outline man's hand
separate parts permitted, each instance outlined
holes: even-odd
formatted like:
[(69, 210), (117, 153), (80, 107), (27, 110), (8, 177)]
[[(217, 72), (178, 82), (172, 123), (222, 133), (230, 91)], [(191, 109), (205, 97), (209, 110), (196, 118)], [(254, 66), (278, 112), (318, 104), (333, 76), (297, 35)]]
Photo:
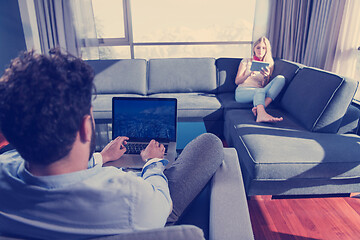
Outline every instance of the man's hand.
[(163, 144), (158, 144), (160, 143), (154, 140), (151, 140), (147, 147), (142, 151), (140, 155), (141, 155), (143, 161), (146, 161), (147, 159), (154, 158), (164, 158), (165, 148)]
[(105, 146), (105, 147), (100, 153), (102, 156), (104, 165), (107, 162), (114, 161), (120, 158), (126, 151), (125, 145), (127, 144), (126, 140), (130, 139), (127, 137), (120, 137), (120, 136)]

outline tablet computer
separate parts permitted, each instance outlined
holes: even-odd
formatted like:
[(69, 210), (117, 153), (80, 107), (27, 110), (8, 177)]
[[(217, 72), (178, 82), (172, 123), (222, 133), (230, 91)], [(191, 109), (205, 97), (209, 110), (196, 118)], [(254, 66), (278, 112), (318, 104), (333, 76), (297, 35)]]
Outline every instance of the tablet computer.
[(269, 63), (260, 61), (253, 60), (252, 63), (250, 70), (253, 71), (261, 71), (262, 68), (265, 68), (269, 66)]

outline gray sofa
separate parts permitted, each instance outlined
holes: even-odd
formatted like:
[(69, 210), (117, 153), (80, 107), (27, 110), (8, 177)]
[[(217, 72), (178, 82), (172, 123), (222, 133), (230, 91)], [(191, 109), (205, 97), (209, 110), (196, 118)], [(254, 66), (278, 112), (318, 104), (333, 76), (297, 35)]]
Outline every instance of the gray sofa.
[(357, 88), (358, 82), (322, 70), (279, 59), (275, 61), (273, 77), (280, 74), (286, 78), (286, 84), (279, 96), (269, 107), (270, 114), (284, 117), (284, 121), (276, 124), (256, 123), (250, 109), (253, 104), (240, 104), (235, 101), (234, 92), (236, 87), (234, 80), (241, 58), (178, 58), (174, 59), (96, 60), (88, 61), (94, 68), (96, 75), (95, 81), (98, 91), (98, 95), (94, 102), (94, 116), (98, 124), (111, 120), (111, 97), (116, 96), (164, 97), (176, 97), (178, 101), (178, 121), (204, 121), (207, 131), (224, 138), (229, 146), (236, 148), (247, 195), (294, 195), (347, 193), (360, 191), (360, 137), (354, 133), (358, 132), (360, 110), (350, 104)]
[(97, 98), (93, 101), (94, 111), (94, 118), (99, 122), (111, 122), (111, 100), (113, 96), (159, 97), (174, 97), (178, 99), (178, 121), (193, 121), (204, 120), (206, 126), (209, 131), (218, 135), (222, 133), (223, 129), (223, 108), (216, 96), (219, 86), (215, 61), (213, 58), (185, 58), (183, 59), (151, 59), (147, 61), (142, 59), (124, 60), (89, 60), (88, 63), (94, 68), (96, 75), (95, 82), (97, 90)]
[(208, 131), (224, 138), (230, 147), (235, 147), (238, 153), (247, 195), (256, 195), (263, 194), (274, 195), (346, 193), (359, 191), (360, 175), (360, 140), (358, 135), (352, 134), (358, 132), (360, 110), (350, 104), (358, 84), (357, 81), (341, 77), (335, 74), (281, 59), (276, 59), (273, 77), (280, 74), (286, 78), (286, 84), (279, 96), (269, 107), (269, 112), (276, 116), (284, 116), (284, 121), (276, 124), (256, 123), (250, 109), (252, 104), (240, 104), (235, 101), (234, 94), (236, 86), (234, 81), (241, 58), (179, 58), (175, 59), (125, 60), (105, 60), (89, 61), (96, 71), (96, 85), (99, 93), (94, 102), (94, 115), (97, 120), (111, 119), (111, 98), (114, 96), (177, 97), (179, 106), (178, 121), (203, 120)]
[(224, 148), (224, 161), (211, 180), (205, 188), (188, 208), (176, 226), (170, 226), (162, 229), (134, 232), (127, 234), (116, 235), (108, 239), (136, 239), (179, 240), (218, 239), (249, 240), (254, 239), (248, 208), (242, 176), (235, 148)]
[[(331, 194), (357, 192), (360, 190), (360, 136), (353, 134), (342, 134), (346, 131), (355, 132), (358, 127), (359, 115), (359, 110), (353, 106), (349, 107), (357, 87), (357, 82), (325, 71), (282, 60), (276, 60), (273, 76), (284, 75), (286, 79), (286, 85), (280, 95), (269, 109), (269, 113), (275, 116), (284, 116), (284, 121), (275, 124), (255, 123), (252, 113), (247, 109), (242, 109), (233, 99), (232, 93), (219, 97), (224, 100), (225, 110), (224, 136), (229, 145), (237, 149), (244, 179), (247, 195), (297, 195), (320, 194)], [(236, 73), (235, 69), (225, 67), (220, 77), (221, 81), (228, 81), (232, 83)], [(234, 59), (223, 60), (222, 65), (229, 65)]]
[(233, 240), (250, 240), (254, 238), (249, 215), (245, 191), (243, 184), (238, 184), (243, 182), (236, 151), (232, 148), (224, 148), (224, 161), (213, 177), (205, 188), (191, 204), (179, 221), (178, 225), (157, 229), (142, 231), (131, 232), (112, 236), (97, 238), (95, 239), (139, 240), (137, 239), (148, 240), (166, 240), (170, 239), (175, 240), (198, 240), (206, 239), (215, 240), (226, 239)]

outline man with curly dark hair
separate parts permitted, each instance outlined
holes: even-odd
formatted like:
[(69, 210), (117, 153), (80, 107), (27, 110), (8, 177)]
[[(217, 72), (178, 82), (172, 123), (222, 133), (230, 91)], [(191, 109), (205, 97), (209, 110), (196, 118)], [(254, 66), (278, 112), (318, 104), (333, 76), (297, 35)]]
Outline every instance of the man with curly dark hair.
[[(92, 69), (82, 61), (69, 55), (62, 55), (58, 49), (48, 57), (29, 52), (14, 60), (1, 79), (1, 96), (0, 115), (2, 132), (20, 153), (22, 157), (31, 163), (42, 164), (49, 164), (69, 154), (77, 132), (83, 120), (92, 123), (91, 114), (91, 101), (94, 75)], [(90, 142), (92, 153), (95, 142)]]
[[(124, 136), (114, 139), (99, 153), (94, 153), (95, 145), (94, 122), (91, 103), (94, 87), (94, 72), (82, 59), (61, 52), (59, 49), (53, 49), (49, 55), (37, 54), (33, 51), (26, 52), (12, 61), (10, 66), (0, 80), (0, 130), (8, 141), (16, 149), (0, 154), (0, 234), (30, 238), (51, 239), (75, 239), (116, 234), (131, 230), (140, 230), (164, 227), (166, 223), (173, 224), (209, 180), (223, 160), (222, 142), (215, 136), (210, 134), (204, 134), (187, 146), (174, 164), (163, 173), (168, 161), (164, 159), (164, 146), (153, 139), (141, 154), (144, 164), (142, 171), (138, 174), (113, 167), (102, 167), (103, 163), (120, 159), (126, 150), (124, 146), (128, 138)], [(201, 151), (204, 147), (209, 148), (207, 152)], [(198, 164), (188, 164), (194, 161)]]

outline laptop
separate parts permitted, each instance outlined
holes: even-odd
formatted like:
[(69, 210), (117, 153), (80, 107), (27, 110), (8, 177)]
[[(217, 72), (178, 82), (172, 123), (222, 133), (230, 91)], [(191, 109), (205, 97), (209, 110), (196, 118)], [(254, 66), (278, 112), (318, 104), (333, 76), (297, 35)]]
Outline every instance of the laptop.
[(154, 139), (165, 146), (165, 159), (169, 160), (169, 167), (173, 161), (174, 162), (177, 154), (176, 152), (177, 118), (177, 98), (155, 98), (133, 97), (112, 97), (112, 140), (119, 136), (125, 136), (129, 138), (126, 146), (127, 150), (121, 158), (111, 165), (118, 167), (140, 169), (144, 164), (140, 155), (141, 150), (145, 148), (152, 139)]

